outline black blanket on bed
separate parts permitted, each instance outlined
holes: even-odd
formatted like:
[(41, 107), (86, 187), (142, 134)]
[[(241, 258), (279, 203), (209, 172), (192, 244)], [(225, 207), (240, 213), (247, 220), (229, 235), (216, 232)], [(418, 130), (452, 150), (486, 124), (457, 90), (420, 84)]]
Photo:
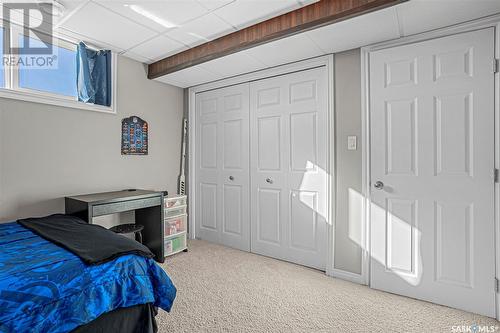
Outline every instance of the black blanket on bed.
[(109, 261), (126, 254), (134, 254), (150, 258), (155, 257), (148, 248), (140, 243), (115, 233), (101, 226), (87, 223), (79, 218), (67, 215), (59, 214), (55, 214), (47, 217), (22, 219), (17, 221), (20, 224), (43, 238), (48, 240), (66, 249), (81, 258), (85, 263), (90, 265), (103, 263)]

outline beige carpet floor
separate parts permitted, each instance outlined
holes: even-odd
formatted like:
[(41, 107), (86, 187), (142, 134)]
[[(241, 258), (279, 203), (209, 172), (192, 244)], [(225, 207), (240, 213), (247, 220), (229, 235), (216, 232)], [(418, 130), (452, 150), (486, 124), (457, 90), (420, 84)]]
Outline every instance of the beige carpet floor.
[(157, 320), (161, 332), (427, 332), (451, 332), (454, 325), (476, 325), (500, 326), (499, 321), (450, 308), (370, 289), (370, 288), (327, 276), (322, 272), (285, 262), (228, 248), (203, 241), (196, 240), (189, 243), (189, 252), (181, 253), (167, 259), (163, 265), (179, 291), (171, 313), (160, 310)]

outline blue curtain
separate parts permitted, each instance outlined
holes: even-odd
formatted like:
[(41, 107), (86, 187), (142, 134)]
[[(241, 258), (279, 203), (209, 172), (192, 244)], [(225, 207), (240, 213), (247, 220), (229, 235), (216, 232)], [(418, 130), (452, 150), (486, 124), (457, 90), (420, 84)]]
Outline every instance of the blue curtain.
[(77, 86), (78, 100), (87, 103), (91, 103), (106, 106), (110, 106), (111, 104), (112, 88), (111, 71), (111, 51), (107, 50), (101, 50), (97, 51), (89, 49), (83, 42), (79, 42), (77, 49)]

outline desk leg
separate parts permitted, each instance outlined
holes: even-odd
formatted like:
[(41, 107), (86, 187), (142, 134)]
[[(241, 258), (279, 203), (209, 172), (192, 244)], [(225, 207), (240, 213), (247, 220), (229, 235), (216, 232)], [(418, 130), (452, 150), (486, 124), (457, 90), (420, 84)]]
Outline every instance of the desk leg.
[(92, 208), (88, 204), (73, 200), (69, 198), (65, 198), (65, 214), (73, 216), (80, 218), (88, 223), (92, 223)]
[(155, 260), (161, 263), (164, 263), (163, 222), (163, 207), (161, 206), (138, 209), (135, 212), (135, 219), (136, 223), (145, 226), (142, 232), (143, 240), (143, 244), (148, 247), (155, 256)]

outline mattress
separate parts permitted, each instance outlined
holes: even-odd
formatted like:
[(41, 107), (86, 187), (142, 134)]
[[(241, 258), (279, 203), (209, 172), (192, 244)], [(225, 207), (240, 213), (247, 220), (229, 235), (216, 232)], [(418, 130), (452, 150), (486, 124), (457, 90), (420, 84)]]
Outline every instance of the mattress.
[(68, 332), (97, 318), (102, 314), (119, 308), (150, 303), (167, 311), (171, 309), (176, 293), (176, 289), (167, 274), (152, 259), (129, 254), (99, 265), (85, 265), (80, 258), (68, 251), (40, 237), (17, 223), (0, 224), (0, 332)]

